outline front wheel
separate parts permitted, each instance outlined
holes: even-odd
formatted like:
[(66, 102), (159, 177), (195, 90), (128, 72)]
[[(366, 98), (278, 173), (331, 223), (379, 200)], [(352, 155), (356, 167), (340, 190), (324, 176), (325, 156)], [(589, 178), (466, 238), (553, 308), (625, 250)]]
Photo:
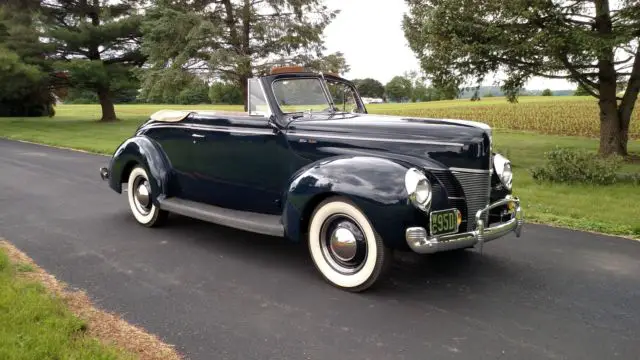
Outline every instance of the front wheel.
[(311, 256), (316, 268), (329, 283), (341, 289), (356, 292), (364, 291), (376, 283), (379, 278), (388, 268), (392, 259), (391, 250), (385, 246), (381, 238), (375, 231), (368, 219), (356, 206), (346, 199), (339, 197), (332, 197), (319, 204), (312, 215), (309, 228), (308, 243)]
[(127, 192), (128, 200), (132, 213), (137, 221), (144, 226), (149, 227), (159, 226), (165, 222), (168, 215), (166, 211), (159, 209), (153, 202), (153, 195), (146, 170), (140, 166), (135, 166), (129, 175), (127, 187)]

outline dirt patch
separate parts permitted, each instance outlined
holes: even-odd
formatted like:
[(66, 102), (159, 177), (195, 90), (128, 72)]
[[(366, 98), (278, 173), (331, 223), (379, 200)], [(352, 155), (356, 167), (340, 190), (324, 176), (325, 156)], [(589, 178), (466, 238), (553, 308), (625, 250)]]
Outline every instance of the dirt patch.
[(36, 281), (44, 285), (52, 294), (61, 298), (75, 315), (87, 322), (87, 334), (103, 342), (126, 350), (136, 355), (142, 360), (181, 360), (182, 358), (176, 351), (174, 347), (163, 342), (156, 336), (148, 333), (142, 329), (131, 324), (114, 314), (99, 309), (94, 306), (85, 292), (78, 290), (71, 290), (68, 285), (58, 280), (38, 266), (32, 259), (5, 240), (0, 237), (0, 248), (4, 248), (13, 264), (27, 264), (31, 266), (33, 271), (18, 272), (20, 277)]

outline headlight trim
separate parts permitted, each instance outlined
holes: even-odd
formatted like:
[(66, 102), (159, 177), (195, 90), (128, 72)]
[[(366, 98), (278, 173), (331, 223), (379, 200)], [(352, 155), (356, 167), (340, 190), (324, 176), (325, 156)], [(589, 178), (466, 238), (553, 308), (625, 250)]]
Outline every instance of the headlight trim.
[(512, 190), (513, 173), (510, 160), (509, 160), (504, 156), (496, 152), (493, 159), (494, 168), (503, 186), (508, 190)]
[(423, 172), (416, 168), (410, 168), (405, 175), (405, 186), (406, 190), (409, 195), (409, 198), (413, 205), (423, 211), (427, 211), (430, 209), (433, 193), (431, 183)]

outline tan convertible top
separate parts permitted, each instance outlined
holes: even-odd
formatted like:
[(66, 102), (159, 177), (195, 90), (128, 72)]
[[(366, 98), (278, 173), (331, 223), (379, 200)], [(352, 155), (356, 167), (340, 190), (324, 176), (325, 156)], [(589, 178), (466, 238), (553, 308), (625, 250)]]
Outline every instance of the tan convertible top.
[(223, 115), (244, 116), (248, 116), (248, 113), (244, 112), (223, 111), (213, 110), (195, 111), (197, 110), (177, 110), (163, 109), (165, 110), (160, 110), (154, 113), (150, 116), (151, 120), (163, 122), (178, 122), (182, 120), (192, 113), (203, 115)]

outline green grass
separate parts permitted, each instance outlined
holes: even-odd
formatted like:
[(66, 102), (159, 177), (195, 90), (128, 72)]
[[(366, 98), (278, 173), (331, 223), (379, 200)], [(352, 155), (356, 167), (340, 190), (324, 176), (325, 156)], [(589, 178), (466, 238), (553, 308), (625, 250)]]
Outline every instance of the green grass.
[[(512, 160), (515, 174), (514, 185), (515, 192), (523, 200), (526, 218), (531, 221), (554, 224), (579, 229), (640, 238), (640, 188), (632, 185), (594, 186), (580, 185), (540, 184), (533, 181), (530, 170), (544, 161), (544, 152), (559, 146), (597, 150), (598, 140), (593, 137), (565, 136), (509, 130), (509, 123), (502, 118), (485, 122), (497, 121), (506, 126), (499, 126), (495, 133), (496, 148)], [(216, 109), (242, 111), (242, 106), (117, 105), (117, 114), (123, 121), (111, 124), (101, 124), (94, 121), (100, 117), (100, 108), (94, 105), (64, 105), (57, 107), (57, 117), (29, 119), (0, 118), (0, 136), (109, 154), (155, 111), (166, 108), (177, 109)], [(487, 98), (475, 103), (465, 100), (410, 104), (377, 104), (368, 106), (369, 112), (406, 115), (436, 116), (477, 120), (483, 116), (493, 116), (497, 114), (507, 119), (513, 117), (514, 123), (523, 121), (519, 114), (526, 117), (529, 111), (544, 109), (543, 117), (539, 113), (533, 114), (540, 124), (551, 126), (556, 123), (562, 123), (568, 113), (584, 108), (593, 107), (593, 99), (586, 97), (522, 97), (519, 104), (507, 104), (503, 98)], [(640, 154), (640, 142), (636, 136), (629, 144), (629, 151)], [(623, 171), (640, 173), (640, 164), (628, 164)], [(631, 127), (637, 129), (640, 124), (636, 110)], [(555, 133), (565, 134), (561, 127)], [(573, 116), (573, 124), (581, 119)], [(584, 122), (593, 122), (590, 117)]]
[[(640, 239), (640, 187), (629, 184), (619, 184), (611, 186), (573, 185), (541, 183), (535, 182), (529, 172), (532, 168), (543, 164), (544, 160), (543, 154), (557, 146), (597, 150), (598, 140), (578, 137), (557, 136), (507, 132), (498, 132), (495, 136), (496, 149), (507, 155), (514, 165), (514, 193), (523, 200), (526, 219), (530, 221), (558, 225), (578, 229), (634, 237)], [(626, 164), (621, 171), (640, 173), (640, 164)], [(630, 142), (630, 150), (640, 154), (640, 141)]]
[(34, 271), (29, 265), (11, 264), (3, 249), (0, 249), (0, 359), (7, 360), (30, 359), (93, 359), (97, 360), (116, 359), (133, 359), (132, 356), (113, 348), (103, 345), (96, 339), (90, 338), (84, 334), (86, 326), (83, 321), (71, 314), (62, 301), (49, 294), (41, 284), (17, 277), (17, 273)]

